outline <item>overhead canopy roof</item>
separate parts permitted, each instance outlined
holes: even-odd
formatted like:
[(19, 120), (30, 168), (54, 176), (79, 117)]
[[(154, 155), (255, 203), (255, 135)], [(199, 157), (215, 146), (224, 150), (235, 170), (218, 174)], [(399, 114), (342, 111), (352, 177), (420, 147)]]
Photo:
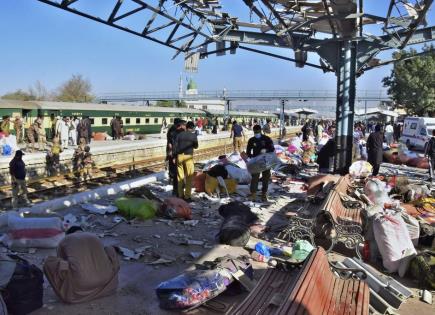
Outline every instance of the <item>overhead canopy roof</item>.
[(318, 111), (312, 109), (306, 108), (296, 108), (298, 109), (284, 110), (285, 114), (290, 115), (309, 115), (318, 114)]
[(399, 114), (393, 111), (384, 109), (374, 108), (368, 108), (366, 112), (364, 109), (359, 109), (355, 111), (355, 115), (357, 116), (372, 115), (382, 115), (392, 117), (398, 117), (399, 115)]

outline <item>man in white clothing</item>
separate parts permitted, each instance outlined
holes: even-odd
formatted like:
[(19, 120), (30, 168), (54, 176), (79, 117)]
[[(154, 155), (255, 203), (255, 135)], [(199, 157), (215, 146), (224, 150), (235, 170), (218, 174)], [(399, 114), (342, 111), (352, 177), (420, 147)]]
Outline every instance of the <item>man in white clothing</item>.
[(69, 123), (69, 118), (65, 117), (63, 117), (59, 128), (59, 132), (61, 143), (61, 145), (63, 149), (67, 149), (68, 147), (69, 132), (69, 128), (70, 124)]
[(385, 137), (388, 145), (391, 145), (393, 143), (394, 139), (393, 134), (394, 136), (394, 129), (391, 123), (388, 123), (385, 128)]

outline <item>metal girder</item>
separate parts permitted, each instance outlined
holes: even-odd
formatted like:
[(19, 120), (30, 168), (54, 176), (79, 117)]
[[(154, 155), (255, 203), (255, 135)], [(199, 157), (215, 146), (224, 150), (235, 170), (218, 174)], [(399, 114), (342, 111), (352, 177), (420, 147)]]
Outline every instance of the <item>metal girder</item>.
[[(60, 2), (55, 0), (36, 0), (38, 1), (75, 14), (118, 29), (144, 38), (150, 40), (178, 51), (185, 51), (191, 45), (198, 35), (209, 40), (213, 40), (211, 32), (207, 33), (203, 31), (204, 21), (200, 19), (198, 23), (194, 23), (192, 20), (198, 17), (188, 10), (180, 10), (182, 16), (171, 16), (164, 7), (167, 0), (159, 0), (157, 5), (153, 6), (146, 2), (141, 0), (127, 0), (132, 3), (138, 6), (119, 15), (120, 10), (127, 1), (125, 0), (117, 0), (107, 17), (99, 17), (94, 14), (75, 7), (73, 4), (80, 5), (80, 0), (64, 0)], [(145, 11), (153, 13), (147, 21), (145, 27), (141, 30), (135, 30), (125, 26), (121, 22), (127, 18), (138, 14)], [(152, 24), (157, 24), (156, 20), (159, 16), (162, 20), (155, 27), (151, 29)], [(182, 39), (187, 39), (185, 43), (174, 45)], [(169, 27), (173, 27), (168, 32), (170, 34), (163, 34)], [(149, 35), (156, 32), (161, 38)], [(189, 21), (185, 21), (190, 14)]]

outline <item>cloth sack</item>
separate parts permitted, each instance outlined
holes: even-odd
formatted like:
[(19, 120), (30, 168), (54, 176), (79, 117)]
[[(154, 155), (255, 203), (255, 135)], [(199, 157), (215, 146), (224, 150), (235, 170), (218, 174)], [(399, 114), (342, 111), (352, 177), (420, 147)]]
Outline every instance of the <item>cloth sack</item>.
[(245, 161), (241, 156), (239, 153), (235, 152), (228, 156), (227, 160), (232, 163), (236, 165), (240, 168), (243, 169), (247, 169), (247, 166)]
[(413, 244), (405, 223), (401, 217), (401, 213), (397, 213), (390, 211), (386, 211), (385, 214), (378, 214), (374, 216), (373, 225), (374, 237), (383, 261), (383, 266), (391, 273), (399, 271), (399, 268), (403, 269), (402, 263), (409, 263), (407, 258), (416, 254)]
[(188, 203), (182, 199), (180, 198), (174, 197), (170, 197), (166, 199), (165, 199), (161, 205), (158, 214), (165, 217), (170, 218), (180, 218), (190, 220), (192, 217), (192, 212), (190, 207)]
[(150, 219), (154, 217), (156, 213), (157, 207), (155, 203), (149, 200), (142, 198), (133, 198), (121, 197), (116, 200), (115, 204), (119, 210), (120, 213), (127, 218), (130, 219), (136, 218), (144, 220)]
[[(209, 195), (216, 193), (218, 189), (223, 193), (226, 193), (225, 188), (220, 185), (218, 179), (207, 174), (206, 176), (205, 185), (205, 192)], [(235, 193), (237, 188), (237, 181), (234, 179), (225, 179), (224, 182), (226, 186), (227, 190), (229, 194)]]
[(278, 158), (275, 153), (276, 152), (272, 152), (268, 153), (264, 153), (250, 159), (247, 164), (247, 168), (250, 174), (258, 174), (266, 170), (272, 169), (281, 164), (280, 160)]
[(59, 217), (41, 218), (23, 218), (17, 215), (13, 215), (9, 214), (7, 218), (8, 229), (2, 240), (5, 245), (12, 248), (27, 248), (31, 247), (42, 248), (56, 248), (61, 240), (66, 236), (62, 228), (62, 221)]
[(414, 246), (417, 246), (418, 244), (419, 239), (420, 235), (420, 225), (418, 220), (405, 212), (402, 212), (402, 218), (404, 222), (409, 233), (411, 239)]
[(245, 169), (239, 168), (232, 165), (226, 165), (225, 167), (227, 171), (230, 178), (235, 179), (238, 183), (239, 184), (248, 184), (251, 182), (252, 178), (251, 174)]

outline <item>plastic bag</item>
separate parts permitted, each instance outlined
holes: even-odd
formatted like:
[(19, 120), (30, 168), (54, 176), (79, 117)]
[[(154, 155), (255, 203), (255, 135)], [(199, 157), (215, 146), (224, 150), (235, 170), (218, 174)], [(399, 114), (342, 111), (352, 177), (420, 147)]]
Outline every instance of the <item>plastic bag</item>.
[(2, 155), (4, 156), (8, 156), (12, 154), (12, 149), (10, 145), (6, 144), (5, 143), (2, 147)]
[(118, 208), (121, 214), (129, 219), (137, 218), (139, 219), (146, 220), (155, 217), (156, 212), (157, 208), (155, 203), (146, 199), (140, 198), (130, 198), (122, 197), (115, 200), (115, 204)]
[(264, 244), (265, 243), (259, 242), (255, 245), (255, 251), (267, 258), (270, 258), (271, 254), (269, 248)]
[(349, 173), (352, 177), (359, 178), (365, 178), (372, 174), (373, 170), (372, 166), (369, 162), (360, 160), (355, 162), (351, 165), (349, 169)]
[(388, 192), (391, 190), (387, 188), (386, 183), (376, 178), (368, 180), (364, 188), (364, 192), (367, 196), (374, 204), (383, 206), (386, 204), (390, 204), (392, 201), (388, 195)]
[(227, 171), (229, 176), (234, 179), (240, 184), (248, 184), (251, 182), (252, 178), (251, 174), (245, 169), (234, 167), (236, 166), (230, 165), (226, 165), (225, 167)]
[(175, 197), (170, 197), (166, 199), (165, 199), (161, 206), (160, 207), (159, 211), (159, 215), (170, 218), (181, 218), (190, 220), (192, 217), (192, 212), (190, 207), (188, 203), (185, 201), (179, 198)]
[(160, 283), (156, 289), (156, 293), (160, 302), (160, 307), (166, 309), (180, 309), (189, 308), (200, 304), (222, 293), (232, 281), (232, 276), (228, 271), (222, 269), (218, 270), (200, 270), (188, 271), (176, 277), (164, 282)]
[(2, 240), (5, 245), (9, 247), (24, 248), (34, 247), (39, 248), (56, 248), (65, 235), (62, 228), (62, 221), (59, 217), (41, 218), (23, 218), (16, 215), (8, 214), (8, 230)]
[(253, 174), (257, 174), (262, 172), (266, 170), (272, 169), (281, 164), (280, 160), (278, 158), (275, 153), (276, 152), (269, 152), (271, 153), (266, 153), (262, 154), (250, 159), (247, 164), (247, 168), (250, 173)]
[(306, 240), (297, 240), (294, 245), (292, 252), (292, 258), (296, 260), (301, 261), (305, 260), (310, 253), (314, 250), (314, 247)]

